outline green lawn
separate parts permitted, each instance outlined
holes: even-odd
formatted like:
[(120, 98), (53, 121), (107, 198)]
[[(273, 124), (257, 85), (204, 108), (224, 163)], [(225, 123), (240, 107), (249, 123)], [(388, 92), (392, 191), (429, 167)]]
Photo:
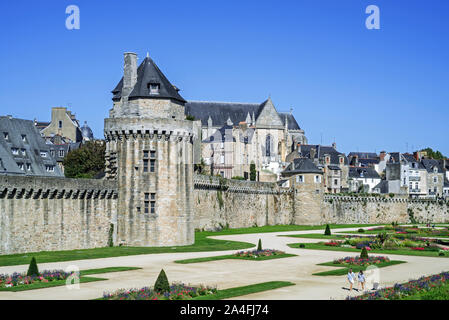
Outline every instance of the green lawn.
[(204, 296), (200, 296), (191, 300), (218, 300), (231, 298), (239, 296), (271, 290), (283, 287), (295, 285), (294, 283), (285, 281), (271, 281), (269, 282), (265, 282), (252, 285), (245, 286), (232, 288), (221, 290), (219, 290), (217, 294)]
[[(113, 272), (119, 272), (133, 270), (142, 269), (135, 267), (108, 267), (110, 268), (105, 268), (82, 270), (80, 272), (80, 283), (84, 283), (96, 281), (108, 280), (104, 278), (90, 277), (86, 277), (85, 275), (97, 274)], [(0, 288), (0, 291), (6, 291), (15, 292), (22, 291), (39, 289), (60, 286), (66, 285), (66, 280), (57, 280), (57, 281), (33, 283), (34, 284), (16, 286), (7, 288)]]
[[(360, 271), (360, 270), (365, 271), (367, 267), (368, 266), (363, 266), (344, 264), (335, 264), (332, 262), (328, 262), (320, 264), (317, 265), (324, 266), (339, 267), (339, 269), (332, 270), (323, 272), (315, 273), (312, 275), (321, 276), (338, 276), (347, 274), (350, 268), (352, 268), (353, 272), (356, 273)], [(375, 264), (376, 267), (381, 268), (403, 263), (407, 263), (404, 261), (398, 261), (392, 260), (394, 261), (379, 263), (380, 264)]]
[(402, 298), (402, 300), (449, 300), (449, 283), (438, 287), (432, 288), (428, 291), (426, 292), (418, 293)]
[(196, 258), (180, 260), (175, 261), (175, 263), (185, 264), (196, 263), (212, 261), (220, 260), (233, 259), (245, 260), (254, 261), (262, 261), (275, 259), (291, 257), (297, 255), (291, 254), (278, 254), (280, 255), (266, 256), (262, 256), (255, 258), (244, 257), (240, 257), (233, 255), (214, 256), (210, 257)]
[[(161, 247), (109, 247), (90, 249), (85, 249), (62, 251), (47, 251), (7, 255), (0, 255), (0, 266), (24, 265), (29, 263), (33, 255), (38, 263), (42, 263), (66, 261), (103, 258), (133, 255), (162, 253), (191, 252), (219, 251), (248, 249), (256, 246), (256, 244), (235, 241), (217, 240), (207, 237), (212, 236), (229, 235), (251, 233), (260, 233), (290, 231), (313, 230), (324, 230), (325, 226), (275, 225), (277, 226), (269, 226), (231, 229), (227, 229), (217, 232), (205, 231), (199, 232), (195, 232), (195, 244), (187, 246)], [(351, 225), (330, 225), (332, 229), (366, 226), (373, 226), (369, 225), (349, 224)]]
[(345, 237), (342, 235), (337, 235), (333, 234), (329, 235), (319, 234), (314, 233), (312, 234), (303, 234), (285, 235), (278, 235), (282, 237), (302, 238), (323, 239), (331, 239), (329, 240), (338, 239), (342, 239)]
[[(442, 256), (438, 256), (438, 252), (432, 251), (421, 251), (402, 249), (396, 250), (372, 250), (368, 253), (388, 254), (405, 255), (420, 256), (424, 256), (444, 258), (448, 258), (448, 255)], [(327, 246), (323, 244), (315, 243), (304, 243), (305, 248), (300, 248), (301, 243), (293, 243), (288, 245), (289, 247), (294, 248), (304, 249), (321, 250), (339, 251), (348, 252), (361, 252), (361, 249), (351, 248), (339, 247)]]

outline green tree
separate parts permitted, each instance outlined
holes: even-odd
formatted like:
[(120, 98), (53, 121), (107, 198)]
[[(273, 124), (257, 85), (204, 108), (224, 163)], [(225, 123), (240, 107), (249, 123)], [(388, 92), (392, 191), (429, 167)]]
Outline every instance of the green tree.
[(331, 230), (329, 224), (326, 225), (324, 236), (325, 235), (329, 235), (330, 237), (331, 233)]
[(427, 153), (427, 157), (433, 159), (439, 160), (443, 159), (447, 159), (446, 158), (439, 150), (435, 151), (431, 148), (430, 147), (423, 149), (420, 151), (425, 151)]
[(154, 290), (159, 293), (163, 293), (168, 292), (170, 291), (170, 287), (169, 282), (164, 270), (162, 269), (156, 281), (154, 286)]
[(256, 167), (256, 166), (254, 162), (251, 162), (250, 167), (250, 180), (252, 181), (256, 181), (257, 176)]
[(363, 247), (361, 253), (360, 258), (363, 259), (368, 259), (368, 253), (366, 247)]
[(29, 266), (27, 274), (27, 276), (38, 276), (39, 274), (38, 268), (35, 257), (32, 257), (32, 259)]
[(261, 239), (259, 239), (258, 244), (257, 251), (262, 251), (262, 246)]
[(65, 176), (68, 178), (93, 178), (104, 171), (105, 167), (105, 144), (93, 141), (89, 141), (77, 149), (70, 151), (64, 159), (63, 163)]

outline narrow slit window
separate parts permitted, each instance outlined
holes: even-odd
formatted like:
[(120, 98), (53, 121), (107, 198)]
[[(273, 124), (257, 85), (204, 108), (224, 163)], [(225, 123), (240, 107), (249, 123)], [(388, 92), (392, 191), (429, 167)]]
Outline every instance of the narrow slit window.
[(155, 172), (155, 161), (156, 160), (152, 159), (150, 161), (150, 172)]

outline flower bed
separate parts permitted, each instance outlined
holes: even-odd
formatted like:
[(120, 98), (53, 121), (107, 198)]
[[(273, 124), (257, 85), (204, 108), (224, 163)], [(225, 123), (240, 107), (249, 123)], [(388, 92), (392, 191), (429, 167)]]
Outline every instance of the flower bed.
[(449, 278), (449, 272), (444, 272), (439, 274), (426, 277), (422, 277), (417, 280), (413, 280), (403, 284), (396, 284), (392, 287), (387, 288), (378, 290), (372, 293), (363, 294), (363, 295), (355, 297), (347, 297), (346, 300), (398, 300), (405, 297), (413, 295), (427, 292), (431, 290), (442, 286), (448, 284)]
[(383, 263), (390, 262), (390, 260), (388, 257), (380, 256), (370, 256), (367, 258), (360, 258), (360, 256), (355, 256), (357, 257), (347, 257), (339, 259), (334, 260), (333, 263), (336, 264), (343, 264), (354, 265), (363, 266)]
[(339, 246), (343, 243), (336, 241), (331, 241), (324, 243), (326, 246)]
[(12, 275), (0, 274), (0, 288), (6, 288), (32, 284), (37, 283), (46, 283), (59, 280), (64, 280), (68, 278), (72, 273), (68, 273), (64, 271), (60, 270), (48, 271), (46, 270), (42, 272), (37, 276), (27, 276), (26, 273), (13, 273)]
[(263, 250), (241, 251), (240, 251), (234, 254), (234, 256), (238, 257), (255, 258), (262, 257), (266, 257), (285, 254), (285, 252), (277, 250), (271, 249), (265, 249)]
[(108, 300), (189, 300), (196, 297), (210, 295), (218, 293), (216, 287), (208, 287), (202, 286), (196, 287), (188, 286), (182, 283), (175, 283), (170, 286), (170, 291), (162, 294), (157, 292), (152, 288), (146, 287), (139, 289), (121, 289), (117, 291), (111, 293), (105, 292), (103, 295), (103, 299)]

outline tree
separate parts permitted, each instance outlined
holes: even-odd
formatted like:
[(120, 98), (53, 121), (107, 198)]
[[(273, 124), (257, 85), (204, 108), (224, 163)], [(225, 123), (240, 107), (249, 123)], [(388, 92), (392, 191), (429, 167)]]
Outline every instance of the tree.
[(368, 253), (366, 247), (363, 247), (361, 253), (360, 258), (363, 259), (368, 259)]
[(262, 251), (262, 246), (261, 239), (259, 239), (258, 244), (257, 251)]
[(166, 292), (170, 292), (170, 287), (167, 276), (166, 275), (164, 270), (162, 269), (155, 283), (154, 288), (155, 291), (162, 294)]
[(38, 276), (39, 274), (38, 268), (35, 257), (32, 257), (32, 259), (29, 266), (27, 274), (27, 276)]
[(250, 167), (250, 180), (252, 181), (256, 181), (257, 174), (256, 170), (256, 166), (254, 162), (251, 162)]
[(423, 151), (427, 153), (427, 157), (431, 159), (441, 160), (442, 159), (446, 159), (446, 158), (439, 150), (435, 151), (431, 148), (430, 147), (420, 150)]
[(68, 178), (92, 178), (105, 171), (105, 144), (93, 141), (89, 141), (77, 149), (70, 151), (64, 159), (63, 163), (65, 176)]
[(324, 236), (325, 235), (326, 235), (330, 236), (331, 234), (331, 230), (329, 224), (326, 225)]

